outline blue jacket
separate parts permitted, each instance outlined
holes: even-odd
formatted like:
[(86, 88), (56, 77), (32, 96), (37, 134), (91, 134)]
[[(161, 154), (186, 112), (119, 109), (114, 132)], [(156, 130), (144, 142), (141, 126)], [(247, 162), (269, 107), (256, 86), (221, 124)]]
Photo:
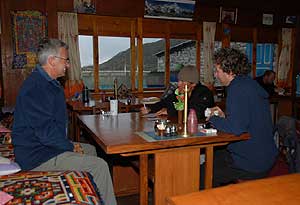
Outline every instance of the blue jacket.
[(12, 142), (14, 146), (14, 150), (16, 161), (21, 167), (24, 170), (30, 170), (34, 168), (65, 151), (73, 151), (73, 144), (67, 139), (66, 128), (67, 118), (65, 98), (63, 90), (60, 84), (57, 80), (51, 79), (49, 75), (38, 65), (24, 82), (19, 92), (17, 99), (14, 115), (14, 119), (12, 135)]
[(251, 172), (264, 172), (271, 168), (277, 155), (277, 151), (273, 137), (273, 127), (271, 118), (270, 107), (268, 99), (268, 93), (254, 80), (247, 76), (236, 76), (231, 82), (227, 89), (226, 110), (226, 118), (222, 118), (214, 116), (210, 120), (217, 129), (222, 131), (238, 135), (247, 132), (251, 135), (249, 140), (232, 143), (228, 146), (228, 151), (230, 152), (233, 159), (234, 166), (241, 169)]

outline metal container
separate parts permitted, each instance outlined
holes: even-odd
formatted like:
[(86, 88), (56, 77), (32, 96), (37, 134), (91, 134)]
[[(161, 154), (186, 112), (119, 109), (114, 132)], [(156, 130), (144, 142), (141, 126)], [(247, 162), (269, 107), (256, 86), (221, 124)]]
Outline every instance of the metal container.
[(164, 136), (169, 137), (171, 136), (171, 125), (167, 124), (164, 131)]
[(160, 136), (164, 136), (164, 132), (167, 126), (170, 122), (169, 120), (159, 119), (160, 120), (156, 120), (154, 124), (154, 130), (156, 135)]
[(171, 127), (171, 136), (176, 136), (177, 134), (177, 128), (175, 124), (171, 125), (170, 129)]

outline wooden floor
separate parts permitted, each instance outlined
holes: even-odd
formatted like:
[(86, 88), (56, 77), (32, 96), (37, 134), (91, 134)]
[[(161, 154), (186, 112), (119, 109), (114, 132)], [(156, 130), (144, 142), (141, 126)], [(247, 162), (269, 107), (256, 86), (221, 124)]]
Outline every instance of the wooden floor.
[(117, 204), (120, 205), (139, 205), (139, 195), (133, 195), (129, 196), (117, 197)]
[[(137, 194), (138, 195), (134, 195), (119, 197), (117, 197), (117, 204), (120, 205), (139, 205), (139, 195)], [(154, 204), (152, 202), (152, 193), (149, 193), (149, 197), (148, 204), (150, 205)]]

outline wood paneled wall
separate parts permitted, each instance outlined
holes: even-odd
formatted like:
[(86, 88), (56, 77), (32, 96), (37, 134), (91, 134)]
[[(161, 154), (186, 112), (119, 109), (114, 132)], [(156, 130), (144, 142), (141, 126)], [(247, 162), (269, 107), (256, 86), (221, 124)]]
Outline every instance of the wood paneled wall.
[[(2, 29), (1, 36), (1, 51), (2, 65), (3, 87), (3, 94), (4, 102), (3, 102), (5, 106), (14, 106), (17, 94), (22, 83), (26, 77), (26, 71), (23, 69), (12, 69), (13, 50), (12, 43), (12, 30), (11, 23), (10, 12), (18, 10), (20, 11), (25, 10), (37, 10), (46, 13), (46, 5), (53, 5), (51, 4), (46, 4), (51, 1), (27, 0), (19, 1), (15, 0), (13, 1), (5, 0), (1, 0), (1, 20), (2, 26), (1, 24)], [(54, 17), (50, 15), (50, 19)]]
[[(1, 49), (3, 84), (4, 88), (3, 92), (4, 96), (4, 105), (12, 107), (15, 103), (16, 97), (21, 84), (26, 77), (24, 70), (12, 70), (12, 38), (10, 12), (16, 10), (37, 10), (46, 14), (48, 18), (48, 33), (49, 37), (57, 37), (57, 11), (73, 12), (73, 0), (46, 0), (42, 1), (38, 0), (0, 0), (1, 11), (2, 32), (1, 35)], [(231, 40), (236, 41), (253, 41), (253, 28), (257, 26), (257, 42), (278, 42), (278, 31), (281, 13), (287, 15), (293, 15), (297, 12), (297, 7), (290, 6), (292, 9), (290, 14), (287, 6), (283, 6), (281, 11), (268, 5), (275, 5), (280, 4), (280, 0), (276, 0), (277, 3), (264, 4), (258, 9), (252, 5), (261, 1), (255, 0), (254, 2), (241, 4), (234, 0), (221, 1), (223, 5), (235, 6), (239, 6), (237, 25), (231, 25)], [(138, 18), (142, 18), (144, 11), (144, 0), (97, 0), (96, 3), (97, 16), (93, 15), (83, 15), (79, 19), (82, 34), (93, 34), (93, 27), (97, 27), (97, 32), (101, 33), (101, 35), (132, 36), (131, 30), (133, 23)], [(220, 2), (216, 0), (212, 1), (197, 1), (194, 21), (189, 22), (185, 21), (170, 21), (151, 19), (143, 19), (142, 28), (143, 37), (158, 37), (167, 35), (171, 38), (183, 38), (196, 39), (201, 37), (197, 31), (201, 26), (203, 21), (213, 21), (218, 22)], [(274, 26), (270, 27), (265, 27), (261, 26), (261, 17), (264, 9), (275, 14)], [(216, 40), (222, 40), (222, 25), (218, 24), (216, 34)], [(94, 25), (89, 23), (95, 16), (98, 22)]]

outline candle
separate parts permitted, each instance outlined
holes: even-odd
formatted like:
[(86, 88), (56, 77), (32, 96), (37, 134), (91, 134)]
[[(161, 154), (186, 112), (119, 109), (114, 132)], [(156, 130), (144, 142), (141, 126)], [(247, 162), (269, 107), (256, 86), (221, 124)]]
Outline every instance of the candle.
[(187, 129), (187, 120), (188, 104), (188, 88), (186, 84), (184, 87), (184, 124), (183, 137), (187, 137), (188, 136)]

